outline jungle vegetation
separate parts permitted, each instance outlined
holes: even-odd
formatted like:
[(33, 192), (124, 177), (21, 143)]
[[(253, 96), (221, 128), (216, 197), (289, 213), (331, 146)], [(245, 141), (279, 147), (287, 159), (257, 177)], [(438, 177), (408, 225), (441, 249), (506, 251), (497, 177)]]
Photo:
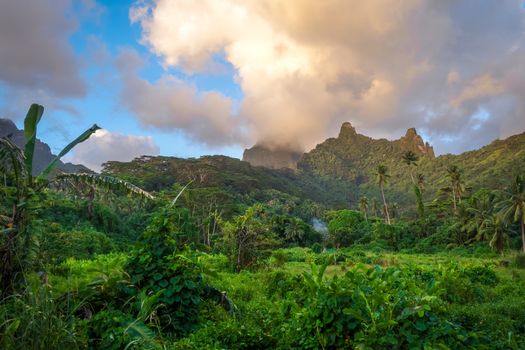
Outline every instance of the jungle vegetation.
[(383, 156), (389, 145), (381, 140), (379, 153), (342, 155), (345, 141), (331, 140), (303, 158), (298, 170), (270, 170), (219, 155), (186, 160), (166, 157), (142, 157), (128, 163), (107, 162), (102, 173), (62, 173), (55, 167), (59, 159), (97, 130), (96, 124), (69, 144), (41, 174), (32, 174), (34, 146), (44, 107), (32, 104), (24, 123), (25, 145), (20, 148), (7, 137), (0, 139), (0, 252), (1, 260), (0, 349), (520, 349), (525, 348), (525, 220), (524, 135), (515, 136), (462, 155), (431, 158), (406, 150)]

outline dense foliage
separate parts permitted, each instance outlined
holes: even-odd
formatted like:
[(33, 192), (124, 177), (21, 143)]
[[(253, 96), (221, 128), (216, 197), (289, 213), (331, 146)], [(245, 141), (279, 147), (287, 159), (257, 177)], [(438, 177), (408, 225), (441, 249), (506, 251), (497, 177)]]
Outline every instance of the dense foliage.
[[(408, 153), (406, 139), (397, 143), (357, 138), (351, 129), (346, 138), (375, 150), (391, 151), (383, 164), (376, 155), (359, 159), (359, 148), (353, 148), (345, 159), (330, 150), (344, 150), (341, 140), (335, 138), (307, 157), (298, 173), (257, 168), (225, 157), (204, 157), (196, 161), (161, 157), (139, 159), (128, 164), (112, 162), (106, 166), (106, 174), (58, 175), (35, 179), (26, 161), (31, 148), (22, 151), (5, 138), (0, 145), (0, 244), (2, 251), (0, 318), (0, 349), (488, 349), (525, 349), (525, 183), (522, 175), (509, 166), (506, 177), (484, 181), (485, 170), (497, 174), (507, 162), (495, 161), (474, 177), (468, 158), (521, 143), (520, 138), (499, 141), (465, 157), (463, 163), (444, 162), (453, 156), (435, 158)], [(347, 175), (349, 156), (369, 164)], [(36, 129), (28, 133), (29, 147), (35, 139)], [(145, 187), (152, 195), (126, 181)], [(339, 175), (330, 174), (335, 163)], [(369, 170), (367, 182), (360, 172)], [(349, 188), (357, 191), (347, 197)]]

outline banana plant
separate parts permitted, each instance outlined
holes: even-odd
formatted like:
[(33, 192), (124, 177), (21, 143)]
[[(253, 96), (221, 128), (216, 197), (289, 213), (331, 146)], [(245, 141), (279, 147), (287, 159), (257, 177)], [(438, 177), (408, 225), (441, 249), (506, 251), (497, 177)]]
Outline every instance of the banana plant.
[[(14, 197), (12, 214), (5, 228), (0, 228), (0, 262), (1, 268), (0, 291), (3, 296), (9, 295), (13, 289), (14, 283), (22, 269), (22, 265), (27, 264), (27, 259), (30, 248), (30, 243), (33, 238), (28, 227), (32, 200), (35, 195), (50, 183), (50, 176), (59, 164), (60, 160), (76, 146), (85, 141), (100, 128), (95, 124), (86, 130), (70, 143), (37, 175), (33, 177), (33, 162), (37, 137), (37, 129), (45, 108), (37, 104), (32, 104), (24, 120), (24, 127), (25, 145), (22, 150), (18, 147), (8, 138), (0, 138), (0, 174), (4, 174), (4, 180), (8, 174), (14, 187)], [(76, 177), (77, 181), (83, 181), (87, 183), (100, 185), (105, 182), (108, 186), (118, 187), (134, 194), (138, 194), (149, 199), (153, 198), (150, 194), (132, 185), (110, 177), (92, 174), (68, 175), (72, 178)], [(62, 177), (67, 178), (68, 174)]]

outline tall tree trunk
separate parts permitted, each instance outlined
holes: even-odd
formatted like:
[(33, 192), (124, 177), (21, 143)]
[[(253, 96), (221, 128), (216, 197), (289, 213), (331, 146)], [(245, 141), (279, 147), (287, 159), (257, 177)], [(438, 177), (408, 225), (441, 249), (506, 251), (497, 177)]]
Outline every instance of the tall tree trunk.
[(390, 218), (388, 209), (386, 199), (384, 194), (383, 185), (380, 186), (383, 201), (384, 205), (385, 212), (387, 220), (387, 222), (390, 226)]
[(453, 205), (454, 213), (458, 212), (457, 211), (456, 197), (456, 193), (454, 188), (452, 188), (453, 196)]

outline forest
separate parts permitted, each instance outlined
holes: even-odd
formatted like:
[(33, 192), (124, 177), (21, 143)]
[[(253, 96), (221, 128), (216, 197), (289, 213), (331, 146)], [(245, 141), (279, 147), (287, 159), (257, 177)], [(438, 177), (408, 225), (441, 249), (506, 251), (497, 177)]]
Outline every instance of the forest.
[(396, 144), (343, 134), (322, 144), (302, 159), (297, 170), (271, 170), (222, 156), (208, 156), (193, 160), (168, 157), (140, 157), (131, 162), (106, 162), (102, 172), (65, 173), (56, 168), (60, 159), (98, 130), (96, 124), (68, 144), (48, 165), (38, 172), (33, 168), (38, 126), (45, 109), (33, 103), (24, 121), (24, 146), (17, 146), (9, 136), (0, 139), (0, 349), (525, 349), (525, 191), (523, 134), (490, 144), (479, 151), (433, 158)]

